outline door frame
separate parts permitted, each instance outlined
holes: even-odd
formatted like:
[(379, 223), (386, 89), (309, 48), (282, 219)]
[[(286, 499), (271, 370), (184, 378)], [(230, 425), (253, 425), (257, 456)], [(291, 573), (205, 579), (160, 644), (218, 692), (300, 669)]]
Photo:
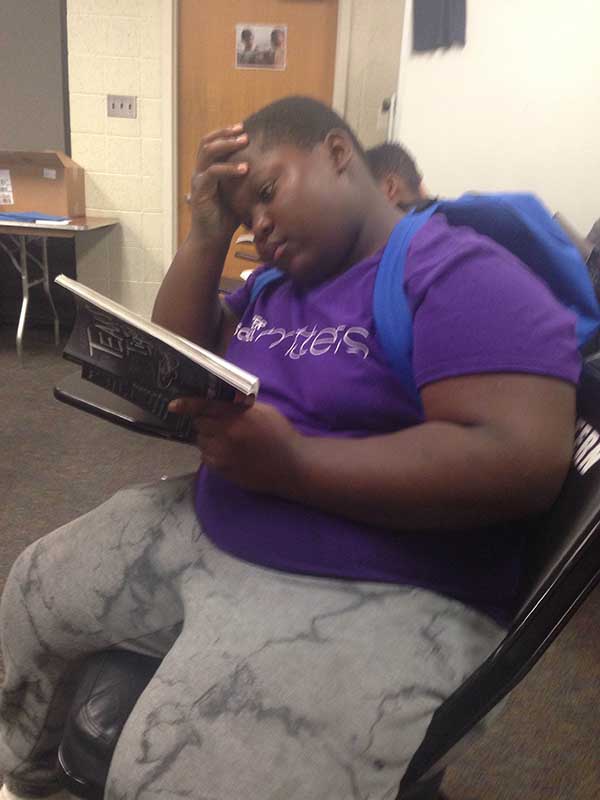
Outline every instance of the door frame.
[[(177, 98), (177, 46), (178, 0), (161, 0), (161, 57), (162, 141), (163, 262), (165, 274), (177, 248)], [(353, 0), (338, 0), (338, 14), (335, 67), (332, 105), (342, 116), (345, 112), (350, 48), (352, 9)]]

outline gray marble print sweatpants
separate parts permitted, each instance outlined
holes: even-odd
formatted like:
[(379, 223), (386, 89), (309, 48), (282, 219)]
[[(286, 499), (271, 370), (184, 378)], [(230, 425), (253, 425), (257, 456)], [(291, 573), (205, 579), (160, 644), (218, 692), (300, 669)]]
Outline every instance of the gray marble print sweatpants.
[(499, 627), (481, 614), (428, 591), (401, 586), (290, 575), (244, 563), (216, 549), (201, 530), (194, 513), (192, 475), (123, 490), (96, 509), (32, 544), (14, 564), (2, 599), (1, 620), (6, 682), (0, 697), (0, 768), (10, 789), (23, 795), (56, 788), (54, 766), (68, 694), (68, 672), (83, 655), (111, 646), (164, 655), (163, 662), (129, 718), (114, 755), (105, 796), (114, 800), (187, 797), (196, 800), (392, 800), (409, 759), (424, 735), (434, 709), (483, 661), (503, 635)]

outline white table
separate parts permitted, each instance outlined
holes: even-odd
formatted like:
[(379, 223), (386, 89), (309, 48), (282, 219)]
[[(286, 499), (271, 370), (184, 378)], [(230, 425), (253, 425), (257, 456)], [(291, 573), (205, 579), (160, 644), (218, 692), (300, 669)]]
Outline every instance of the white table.
[[(47, 250), (47, 242), (49, 238), (74, 238), (77, 233), (112, 227), (118, 223), (116, 219), (96, 217), (78, 217), (63, 225), (51, 225), (40, 223), (0, 220), (0, 246), (7, 255), (21, 276), (22, 290), (23, 296), (16, 337), (16, 345), (19, 362), (23, 361), (22, 341), (29, 301), (29, 288), (41, 284), (48, 299), (54, 319), (54, 339), (58, 346), (60, 339), (60, 323), (50, 289)], [(41, 260), (33, 250), (36, 244), (41, 244)]]

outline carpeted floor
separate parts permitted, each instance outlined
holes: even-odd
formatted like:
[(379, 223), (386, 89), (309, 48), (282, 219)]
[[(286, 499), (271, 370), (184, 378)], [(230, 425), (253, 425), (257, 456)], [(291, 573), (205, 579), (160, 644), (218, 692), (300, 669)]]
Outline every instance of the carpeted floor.
[[(61, 524), (89, 510), (125, 484), (158, 479), (162, 475), (194, 470), (199, 456), (192, 447), (149, 438), (121, 429), (53, 400), (52, 386), (75, 368), (57, 355), (47, 330), (26, 333), (24, 366), (18, 366), (14, 346), (14, 330), (0, 328), (0, 394), (3, 418), (0, 437), (0, 486), (3, 492), (0, 507), (0, 589), (15, 557), (26, 545)], [(600, 726), (598, 708), (600, 697), (600, 590), (595, 591), (523, 683), (514, 691), (508, 707), (485, 738), (448, 771), (443, 789), (451, 800), (596, 800), (600, 795)]]

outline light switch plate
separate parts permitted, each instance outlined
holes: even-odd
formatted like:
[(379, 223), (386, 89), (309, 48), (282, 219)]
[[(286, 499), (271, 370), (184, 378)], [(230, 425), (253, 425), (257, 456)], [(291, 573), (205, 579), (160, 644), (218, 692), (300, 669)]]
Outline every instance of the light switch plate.
[(137, 118), (137, 96), (107, 95), (107, 115), (111, 117)]

